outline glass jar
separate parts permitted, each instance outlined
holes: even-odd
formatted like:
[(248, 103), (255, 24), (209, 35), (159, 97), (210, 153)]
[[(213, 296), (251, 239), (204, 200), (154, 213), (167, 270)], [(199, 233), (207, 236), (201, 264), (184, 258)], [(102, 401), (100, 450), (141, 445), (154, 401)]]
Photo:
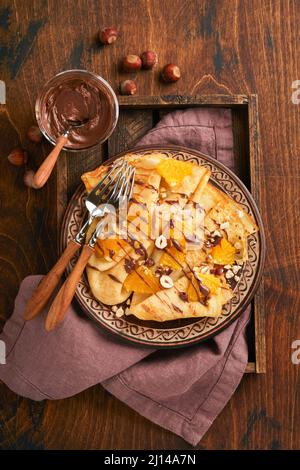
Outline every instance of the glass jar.
[[(43, 88), (37, 98), (35, 108), (36, 117), (39, 128), (48, 141), (54, 145), (58, 137), (69, 129), (68, 141), (63, 150), (74, 151), (80, 151), (89, 149), (107, 140), (112, 133), (117, 123), (119, 112), (118, 100), (111, 86), (100, 76), (92, 72), (74, 69), (61, 72), (50, 79)], [(69, 123), (77, 123), (75, 127)]]

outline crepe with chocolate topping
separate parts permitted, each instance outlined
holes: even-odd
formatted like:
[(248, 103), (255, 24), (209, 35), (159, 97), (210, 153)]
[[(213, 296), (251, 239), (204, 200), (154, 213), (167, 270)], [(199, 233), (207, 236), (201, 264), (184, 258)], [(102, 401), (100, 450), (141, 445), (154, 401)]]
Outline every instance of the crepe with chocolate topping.
[[(247, 237), (258, 230), (253, 218), (244, 211), (243, 207), (215, 186), (210, 180), (210, 172), (207, 168), (191, 163), (167, 158), (164, 154), (154, 151), (148, 155), (128, 154), (124, 158), (136, 168), (136, 177), (132, 199), (129, 203), (127, 217), (127, 234), (124, 239), (118, 230), (107, 239), (100, 236), (97, 242), (95, 253), (91, 258), (87, 267), (88, 280), (94, 297), (106, 305), (119, 305), (130, 297), (129, 313), (143, 320), (167, 321), (180, 318), (199, 317), (217, 317), (221, 314), (223, 306), (232, 298), (235, 284), (238, 282), (242, 269), (243, 262), (247, 260)], [(103, 166), (81, 176), (88, 192), (105, 174), (107, 167)], [(169, 220), (166, 222), (163, 216), (164, 210), (169, 211)], [(182, 223), (182, 210), (187, 212), (189, 208), (188, 216)], [(159, 232), (153, 235), (153, 225), (159, 226)], [(87, 237), (93, 232), (91, 227)]]

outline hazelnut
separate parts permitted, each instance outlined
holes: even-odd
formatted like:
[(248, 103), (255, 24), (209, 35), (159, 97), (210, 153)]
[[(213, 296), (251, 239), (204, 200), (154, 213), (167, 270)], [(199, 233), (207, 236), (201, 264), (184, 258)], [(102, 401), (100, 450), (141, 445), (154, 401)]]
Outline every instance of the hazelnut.
[(219, 268), (214, 268), (210, 269), (210, 273), (217, 276), (221, 276), (223, 274), (224, 270), (222, 267), (217, 267)]
[(179, 67), (173, 64), (168, 64), (164, 66), (164, 67), (161, 74), (162, 78), (165, 82), (176, 82), (181, 76), (180, 70)]
[(241, 266), (237, 265), (234, 265), (232, 268), (233, 273), (236, 274), (241, 270)]
[(172, 288), (174, 284), (172, 278), (170, 276), (166, 275), (162, 275), (160, 278), (160, 284), (161, 284), (163, 288)]
[(115, 314), (117, 318), (121, 318), (124, 314), (124, 309), (121, 307), (120, 307), (116, 310)]
[(23, 179), (25, 185), (32, 188), (36, 189), (40, 189), (35, 185), (34, 180), (34, 176), (35, 174), (33, 170), (29, 170), (25, 171)]
[(123, 95), (133, 95), (136, 93), (137, 89), (136, 83), (132, 80), (126, 80), (120, 83), (120, 93)]
[(230, 270), (228, 270), (225, 275), (226, 279), (230, 279), (234, 277), (234, 273)]
[(144, 69), (152, 69), (158, 62), (158, 54), (152, 51), (146, 51), (141, 54), (142, 65)]
[(36, 143), (40, 143), (42, 139), (43, 136), (40, 130), (37, 126), (34, 125), (30, 127), (27, 132), (27, 136), (29, 140)]
[(165, 236), (164, 235), (160, 235), (160, 236), (156, 238), (155, 242), (155, 246), (159, 249), (164, 249), (167, 245), (167, 240)]
[(151, 258), (147, 258), (145, 261), (145, 266), (147, 267), (151, 267), (155, 265), (155, 261)]
[[(222, 237), (221, 233), (217, 230), (215, 230), (212, 234), (213, 237)], [(219, 227), (222, 229), (222, 226)], [(228, 228), (226, 225), (225, 228)], [(229, 227), (229, 224), (228, 225)]]
[(109, 45), (115, 42), (117, 38), (118, 34), (117, 30), (115, 28), (111, 27), (107, 27), (99, 31), (99, 39), (102, 44)]
[(142, 65), (142, 62), (139, 56), (135, 55), (127, 55), (123, 60), (123, 70), (126, 72), (131, 72), (140, 70)]
[(15, 147), (10, 153), (8, 156), (8, 159), (10, 163), (16, 166), (21, 166), (27, 163), (28, 157), (27, 152), (23, 149), (20, 147)]
[(204, 273), (209, 273), (210, 269), (209, 266), (203, 266), (202, 268), (201, 266), (200, 272), (206, 274)]

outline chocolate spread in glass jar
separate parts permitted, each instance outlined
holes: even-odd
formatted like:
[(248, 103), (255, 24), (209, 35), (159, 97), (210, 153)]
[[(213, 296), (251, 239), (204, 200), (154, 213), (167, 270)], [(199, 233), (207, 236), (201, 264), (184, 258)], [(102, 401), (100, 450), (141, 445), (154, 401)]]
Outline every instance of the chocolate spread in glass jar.
[(55, 139), (64, 133), (70, 126), (70, 121), (85, 122), (81, 127), (73, 128), (69, 134), (67, 147), (71, 149), (77, 149), (88, 148), (100, 142), (106, 134), (111, 125), (112, 113), (111, 97), (105, 88), (98, 84), (96, 80), (84, 80), (77, 78), (71, 78), (50, 88), (46, 94), (43, 101), (42, 116), (43, 125), (46, 131), (51, 137)]

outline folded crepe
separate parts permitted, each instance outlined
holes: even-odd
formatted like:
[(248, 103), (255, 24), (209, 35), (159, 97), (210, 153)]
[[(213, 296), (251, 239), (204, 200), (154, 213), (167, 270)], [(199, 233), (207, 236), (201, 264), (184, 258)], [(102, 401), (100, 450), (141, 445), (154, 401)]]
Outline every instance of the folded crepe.
[(220, 287), (215, 294), (208, 299), (207, 304), (204, 304), (198, 301), (192, 301), (188, 302), (183, 300), (178, 296), (178, 292), (187, 292), (189, 281), (187, 277), (181, 277), (172, 288), (160, 291), (150, 296), (139, 303), (130, 306), (130, 313), (142, 320), (152, 320), (162, 322), (180, 318), (201, 317), (219, 317), (223, 305), (230, 300), (233, 294), (230, 290)]

